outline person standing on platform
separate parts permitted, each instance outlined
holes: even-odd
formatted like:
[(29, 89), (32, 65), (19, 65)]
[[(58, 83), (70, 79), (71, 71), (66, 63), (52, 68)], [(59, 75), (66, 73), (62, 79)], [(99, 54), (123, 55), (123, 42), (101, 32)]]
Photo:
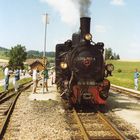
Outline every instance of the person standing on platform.
[(33, 93), (36, 93), (36, 90), (38, 82), (38, 77), (39, 73), (38, 68), (37, 66), (34, 70), (33, 68), (33, 75), (32, 73), (33, 83)]
[(56, 76), (55, 71), (53, 71), (52, 76), (52, 85), (55, 84), (55, 78)]
[(16, 69), (14, 73), (13, 86), (14, 84), (15, 92), (19, 91), (18, 90), (19, 86), (18, 80), (20, 80), (20, 70), (18, 69)]
[(51, 85), (53, 85), (53, 71), (51, 71), (50, 77), (51, 81)]
[(46, 66), (43, 72), (42, 72), (44, 80), (44, 85), (42, 85), (46, 87), (46, 91), (48, 91), (48, 77), (49, 79), (48, 74), (48, 70)]
[(9, 79), (10, 75), (8, 66), (7, 64), (4, 70), (5, 81), (4, 84), (4, 91), (8, 91), (9, 83)]
[(135, 69), (134, 76), (134, 89), (137, 90), (138, 90), (138, 81), (139, 73), (137, 69)]

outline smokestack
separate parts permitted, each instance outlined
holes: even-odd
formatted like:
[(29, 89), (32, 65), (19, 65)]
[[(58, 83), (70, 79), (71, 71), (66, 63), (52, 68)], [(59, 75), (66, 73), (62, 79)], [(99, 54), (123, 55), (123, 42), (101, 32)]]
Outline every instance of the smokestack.
[(85, 34), (90, 33), (90, 22), (91, 18), (89, 17), (81, 17), (80, 20), (80, 24), (81, 34), (81, 38), (84, 38)]

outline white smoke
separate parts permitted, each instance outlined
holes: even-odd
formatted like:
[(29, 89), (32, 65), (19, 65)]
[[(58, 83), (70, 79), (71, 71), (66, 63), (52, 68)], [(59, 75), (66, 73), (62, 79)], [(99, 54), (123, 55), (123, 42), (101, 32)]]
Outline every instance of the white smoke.
[(58, 12), (58, 17), (60, 13), (60, 17), (62, 21), (63, 22), (67, 23), (69, 25), (74, 26), (78, 23), (79, 19), (79, 11), (76, 6), (72, 1), (73, 0), (40, 0), (43, 2), (49, 3), (47, 4), (51, 6)]
[(89, 10), (91, 4), (91, 0), (72, 0), (78, 7), (80, 13), (80, 17), (89, 16), (90, 13)]
[(85, 16), (89, 16), (89, 9), (91, 2), (91, 0), (41, 0), (42, 2), (46, 2), (46, 3), (54, 8), (60, 15), (61, 20), (69, 25), (73, 26), (77, 25), (78, 22), (79, 24), (79, 18)]

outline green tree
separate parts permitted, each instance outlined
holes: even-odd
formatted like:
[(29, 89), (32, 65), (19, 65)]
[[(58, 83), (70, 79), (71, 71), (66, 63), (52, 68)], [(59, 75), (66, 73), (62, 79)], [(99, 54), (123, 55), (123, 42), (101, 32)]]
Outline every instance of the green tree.
[(9, 52), (7, 51), (5, 51), (4, 54), (7, 58), (9, 56)]
[(9, 58), (10, 56), (9, 61), (9, 67), (12, 69), (20, 68), (23, 69), (24, 67), (23, 61), (24, 62), (26, 60), (27, 54), (25, 46), (18, 45), (16, 46), (11, 48), (10, 52), (9, 53)]
[(105, 58), (106, 60), (110, 59), (115, 60), (120, 59), (120, 58), (119, 54), (113, 53), (112, 49), (110, 48), (106, 48), (105, 51)]
[(118, 53), (117, 55), (117, 59), (120, 59), (120, 57)]
[(112, 53), (113, 55), (112, 50), (111, 48), (106, 48), (105, 51), (105, 58), (106, 60), (111, 59), (112, 59), (112, 55), (113, 57)]

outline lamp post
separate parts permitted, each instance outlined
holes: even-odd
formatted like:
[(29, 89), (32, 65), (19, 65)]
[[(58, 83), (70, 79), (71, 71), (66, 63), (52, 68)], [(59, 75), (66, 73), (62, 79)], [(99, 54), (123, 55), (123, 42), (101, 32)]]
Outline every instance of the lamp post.
[[(45, 29), (44, 42), (44, 49), (43, 56), (43, 60), (44, 70), (46, 66), (46, 38), (47, 28), (48, 18), (48, 14), (46, 13), (44, 14), (45, 18)], [(43, 76), (43, 95), (44, 93), (44, 85), (45, 81), (44, 74)]]

